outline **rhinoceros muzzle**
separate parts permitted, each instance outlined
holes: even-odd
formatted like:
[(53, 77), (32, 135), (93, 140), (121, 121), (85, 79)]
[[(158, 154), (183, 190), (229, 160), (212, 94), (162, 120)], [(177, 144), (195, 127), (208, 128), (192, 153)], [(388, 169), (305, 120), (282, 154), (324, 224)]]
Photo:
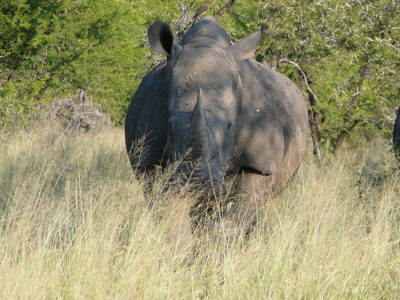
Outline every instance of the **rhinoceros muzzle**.
[(177, 188), (179, 188), (186, 184), (189, 184), (189, 190), (197, 194), (202, 195), (204, 191), (208, 191), (211, 195), (214, 194), (225, 194), (226, 189), (223, 183), (224, 171), (221, 167), (217, 165), (212, 162), (207, 163), (200, 160), (196, 163), (182, 161), (178, 166), (172, 177), (173, 185)]
[(223, 183), (224, 171), (223, 164), (219, 161), (218, 156), (219, 151), (207, 125), (204, 107), (204, 101), (201, 88), (198, 94), (197, 101), (190, 120), (190, 125), (185, 140), (188, 147), (183, 147), (187, 152), (183, 157), (174, 174), (173, 178), (174, 182), (178, 185), (189, 183), (192, 185), (192, 190), (203, 190), (203, 188), (209, 189), (210, 185), (214, 194), (225, 193), (225, 187)]

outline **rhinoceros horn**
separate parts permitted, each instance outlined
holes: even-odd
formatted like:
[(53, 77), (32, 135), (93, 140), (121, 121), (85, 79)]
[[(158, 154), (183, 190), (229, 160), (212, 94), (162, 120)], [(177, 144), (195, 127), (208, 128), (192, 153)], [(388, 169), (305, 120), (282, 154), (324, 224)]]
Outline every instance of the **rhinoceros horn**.
[(207, 125), (207, 121), (205, 116), (204, 101), (202, 90), (200, 88), (198, 95), (196, 104), (192, 114), (191, 125), (193, 151), (196, 157), (200, 159), (200, 164), (198, 164), (194, 173), (194, 183), (198, 180), (204, 184), (204, 180), (209, 181), (218, 191), (222, 192), (226, 189), (222, 183), (223, 171), (223, 167), (218, 159), (218, 156), (215, 148), (216, 144), (214, 139), (209, 130)]
[(199, 91), (196, 104), (192, 114), (191, 127), (194, 143), (194, 151), (199, 151), (201, 156), (206, 159), (208, 159), (210, 154), (211, 148), (211, 137), (208, 131), (204, 108), (204, 103), (203, 94), (200, 88)]

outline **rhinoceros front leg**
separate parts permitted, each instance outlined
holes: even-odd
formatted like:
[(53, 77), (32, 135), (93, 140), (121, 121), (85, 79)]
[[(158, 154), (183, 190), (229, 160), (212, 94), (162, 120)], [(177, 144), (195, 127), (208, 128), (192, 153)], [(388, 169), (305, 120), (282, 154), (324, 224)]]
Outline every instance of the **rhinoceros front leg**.
[(249, 172), (243, 172), (240, 176), (238, 194), (231, 207), (226, 225), (226, 229), (237, 238), (243, 238), (249, 233), (256, 223), (261, 209), (265, 203), (267, 198), (271, 196), (273, 183), (273, 176), (269, 175), (265, 175)]

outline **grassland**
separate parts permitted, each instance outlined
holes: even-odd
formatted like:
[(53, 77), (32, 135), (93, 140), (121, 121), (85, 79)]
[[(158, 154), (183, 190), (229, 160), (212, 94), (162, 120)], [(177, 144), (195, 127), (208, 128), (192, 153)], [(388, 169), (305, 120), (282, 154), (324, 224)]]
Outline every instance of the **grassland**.
[[(185, 224), (188, 201), (186, 194), (165, 192), (162, 188), (167, 179), (163, 174), (157, 174), (152, 191), (145, 190), (145, 179), (133, 176), (125, 153), (122, 129), (110, 129), (97, 133), (81, 135), (67, 135), (50, 126), (44, 126), (33, 130), (21, 132), (12, 136), (0, 133), (0, 298), (7, 299), (251, 299), (395, 299), (400, 297), (400, 174), (395, 169), (398, 165), (388, 147), (380, 140), (365, 145), (356, 150), (346, 150), (318, 165), (309, 156), (289, 187), (278, 197), (267, 202), (264, 213), (246, 245), (217, 241), (206, 236), (188, 240)], [(193, 248), (199, 253), (193, 256)]]

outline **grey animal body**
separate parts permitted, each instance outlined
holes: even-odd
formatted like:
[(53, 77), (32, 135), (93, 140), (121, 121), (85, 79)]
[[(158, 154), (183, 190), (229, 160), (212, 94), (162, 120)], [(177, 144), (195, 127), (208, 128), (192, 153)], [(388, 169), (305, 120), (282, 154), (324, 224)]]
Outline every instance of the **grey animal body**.
[[(148, 28), (149, 42), (153, 50), (165, 55), (167, 59), (147, 74), (139, 86), (128, 109), (125, 124), (126, 145), (132, 166), (141, 170), (150, 171), (156, 166), (165, 167), (168, 163), (186, 155), (177, 171), (176, 178), (189, 178), (196, 183), (204, 183), (216, 190), (224, 190), (224, 177), (228, 174), (237, 174), (239, 178), (237, 196), (232, 208), (235, 221), (247, 227), (253, 222), (257, 212), (265, 200), (265, 194), (282, 188), (299, 167), (306, 151), (308, 135), (308, 115), (305, 101), (295, 84), (282, 74), (251, 59), (262, 37), (262, 30), (258, 31), (233, 45), (229, 35), (212, 17), (206, 17), (197, 22), (184, 34), (181, 44), (175, 41), (170, 27), (166, 23), (158, 22)], [(134, 148), (139, 141), (143, 142), (147, 150), (145, 156), (138, 155)]]
[(398, 159), (400, 160), (400, 108), (399, 108), (397, 113), (397, 117), (394, 125), (393, 134), (393, 139), (394, 149)]

